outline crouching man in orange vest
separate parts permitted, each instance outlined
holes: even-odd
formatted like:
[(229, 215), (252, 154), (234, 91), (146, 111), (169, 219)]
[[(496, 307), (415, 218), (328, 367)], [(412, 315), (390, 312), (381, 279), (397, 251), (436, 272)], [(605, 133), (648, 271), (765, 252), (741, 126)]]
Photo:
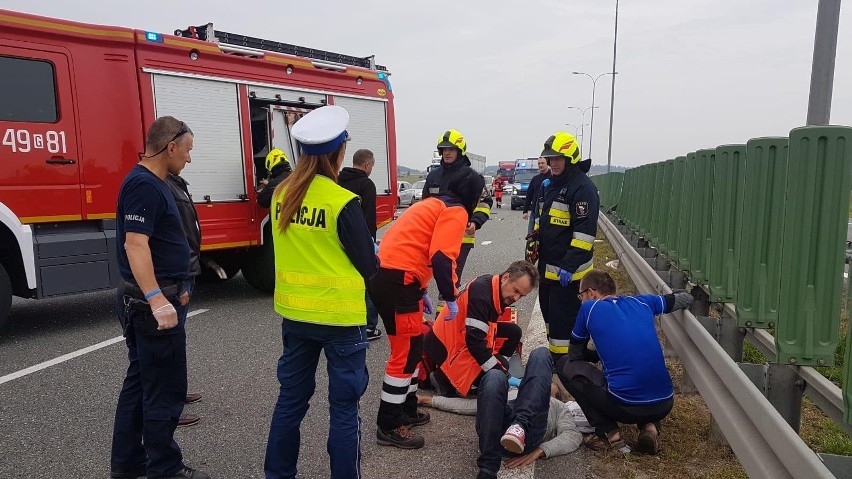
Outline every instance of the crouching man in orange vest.
[(531, 292), (537, 286), (539, 274), (535, 266), (526, 261), (516, 261), (510, 265), (506, 271), (499, 275), (485, 275), (476, 277), (457, 298), (458, 314), (454, 319), (448, 319), (448, 313), (446, 309), (441, 312), (432, 329), (424, 338), (424, 350), (438, 367), (429, 378), (441, 396), (454, 395), (468, 396), (477, 387), (479, 380), (485, 372), (495, 368), (508, 372), (508, 360), (520, 343), (522, 332), (520, 327), (510, 320), (511, 314), (510, 306)]

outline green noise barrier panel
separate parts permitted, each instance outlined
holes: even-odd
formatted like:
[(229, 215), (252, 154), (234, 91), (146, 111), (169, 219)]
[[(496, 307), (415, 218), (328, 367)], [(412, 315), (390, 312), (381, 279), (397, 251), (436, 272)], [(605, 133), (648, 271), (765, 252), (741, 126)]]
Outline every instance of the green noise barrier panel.
[(715, 156), (715, 149), (704, 149), (696, 151), (694, 177), (691, 184), (693, 188), (692, 195), (692, 213), (689, 237), (689, 259), (690, 263), (689, 274), (691, 281), (697, 284), (706, 284), (709, 261), (709, 253), (710, 215), (712, 207), (713, 169), (713, 163)]
[(674, 160), (669, 160), (662, 163), (660, 175), (661, 179), (659, 190), (660, 190), (659, 200), (656, 206), (659, 216), (657, 223), (659, 230), (659, 244), (657, 246), (660, 253), (667, 255), (669, 254), (669, 241), (670, 233), (669, 224), (672, 218), (672, 187), (672, 177), (674, 164)]
[(785, 197), (788, 139), (783, 137), (755, 138), (747, 142), (746, 160), (743, 165), (743, 208), (740, 220), (741, 239), (739, 245), (739, 261), (737, 283), (736, 307), (739, 326), (765, 328), (774, 328), (777, 322), (780, 297), (781, 243), (783, 239), (783, 220), (785, 208)]
[(784, 213), (779, 314), (775, 337), (779, 363), (818, 365), (833, 365), (836, 347), (838, 342), (842, 295), (842, 277), (844, 265), (850, 191), (852, 184), (852, 128), (840, 126), (814, 126), (793, 129), (790, 134), (786, 188), (786, 209)]
[(686, 157), (683, 181), (681, 185), (681, 204), (679, 208), (679, 215), (682, 219), (681, 232), (679, 236), (679, 243), (678, 266), (681, 270), (686, 272), (691, 270), (691, 261), (693, 257), (692, 248), (692, 223), (697, 220), (694, 216), (694, 203), (696, 202), (694, 185), (697, 160), (695, 152), (690, 152)]
[(746, 145), (725, 145), (716, 148), (713, 176), (713, 197), (710, 229), (712, 233), (709, 251), (709, 261), (708, 278), (710, 302), (733, 302), (736, 298), (739, 259), (738, 254), (740, 239), (741, 218), (743, 207), (743, 164), (746, 160)]
[(686, 158), (685, 156), (679, 156), (673, 160), (671, 188), (671, 194), (669, 215), (669, 220), (667, 224), (668, 231), (667, 236), (669, 255), (669, 259), (679, 265), (680, 255), (682, 249), (681, 245), (685, 220), (681, 215), (681, 210), (682, 206), (685, 202), (683, 198), (683, 188)]

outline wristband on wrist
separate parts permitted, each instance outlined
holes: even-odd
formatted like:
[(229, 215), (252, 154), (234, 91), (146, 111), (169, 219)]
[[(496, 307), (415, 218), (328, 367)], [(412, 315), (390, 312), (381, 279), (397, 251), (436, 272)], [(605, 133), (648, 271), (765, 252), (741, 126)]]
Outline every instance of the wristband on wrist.
[(147, 300), (156, 295), (157, 294), (161, 293), (161, 289), (159, 287), (145, 294), (144, 298)]

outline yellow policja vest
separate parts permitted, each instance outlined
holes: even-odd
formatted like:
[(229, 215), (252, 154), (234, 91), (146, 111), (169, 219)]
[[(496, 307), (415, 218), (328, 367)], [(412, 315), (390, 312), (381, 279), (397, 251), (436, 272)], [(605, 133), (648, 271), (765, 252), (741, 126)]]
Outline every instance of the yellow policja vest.
[(279, 213), (282, 202), (286, 201), (286, 190), (277, 192), (273, 200), (273, 215), (272, 222), (275, 256), (276, 278), (274, 300), (276, 312), (289, 319), (297, 321), (337, 326), (357, 326), (366, 324), (365, 286), (363, 279), (347, 256), (338, 238), (337, 223), (338, 216), (343, 207), (357, 196), (323, 176), (317, 175), (310, 185), (300, 208), (291, 220), (286, 232), (282, 233), (279, 223)]

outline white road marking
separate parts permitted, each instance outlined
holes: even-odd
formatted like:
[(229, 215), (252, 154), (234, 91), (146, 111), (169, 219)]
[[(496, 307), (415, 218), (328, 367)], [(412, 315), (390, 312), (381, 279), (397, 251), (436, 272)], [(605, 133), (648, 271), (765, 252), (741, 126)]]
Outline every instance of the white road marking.
[[(78, 350), (12, 373), (0, 377), (0, 384), (14, 380), (75, 358), (106, 347), (124, 340), (124, 336), (119, 336)], [(198, 309), (188, 313), (186, 317), (191, 317), (208, 311), (208, 309)]]
[(493, 244), (491, 243), (494, 241), (484, 241), (480, 244), (485, 245)]

